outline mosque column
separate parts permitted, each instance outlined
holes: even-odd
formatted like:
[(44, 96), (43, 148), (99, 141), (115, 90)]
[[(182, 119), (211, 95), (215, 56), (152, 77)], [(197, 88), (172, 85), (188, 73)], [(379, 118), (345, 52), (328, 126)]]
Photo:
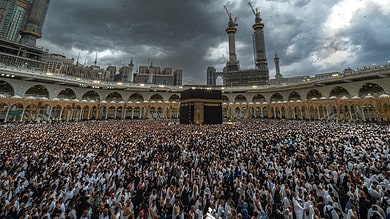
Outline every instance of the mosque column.
[[(305, 112), (305, 119), (307, 120), (309, 117), (308, 112), (309, 114), (309, 111), (306, 107)], [(304, 108), (304, 107), (303, 106), (303, 108)], [(311, 116), (310, 115), (310, 117), (311, 117)]]
[(145, 119), (150, 119), (151, 114), (150, 111), (150, 107), (145, 107)]
[(117, 108), (114, 108), (114, 119), (116, 119), (117, 113)]
[(167, 117), (167, 109), (165, 106), (163, 109), (163, 118), (166, 119)]
[(87, 120), (91, 119), (90, 118), (91, 111), (94, 109), (90, 109), (88, 108)]
[(51, 106), (49, 112), (48, 119), (47, 117), (47, 122), (49, 122), (50, 121), (53, 108), (53, 106)]
[(302, 118), (303, 120), (303, 107), (300, 107), (301, 120)]
[(273, 107), (273, 118), (276, 119), (277, 118), (276, 115), (276, 107)]
[(3, 122), (6, 123), (7, 121), (10, 110), (10, 107), (7, 107), (7, 111)]
[(320, 111), (318, 107), (316, 107), (317, 113), (317, 120), (318, 120), (322, 119), (320, 117)]
[(175, 118), (179, 118), (179, 109), (177, 109), (176, 108), (175, 115), (176, 113)]
[(295, 107), (293, 107), (292, 110), (292, 118), (295, 119), (296, 119)]
[(72, 112), (71, 108), (70, 110), (67, 110), (66, 113), (66, 119), (65, 117), (66, 122), (69, 122), (70, 113)]
[(96, 108), (95, 120), (100, 120), (100, 107), (99, 104)]
[(83, 115), (84, 111), (83, 109), (80, 109), (79, 120), (78, 118), (79, 121), (83, 119)]
[(25, 109), (24, 107), (20, 118), (20, 122), (23, 122), (24, 112), (25, 114)]
[(348, 107), (350, 119), (350, 121), (353, 121), (352, 112), (351, 113), (351, 108), (349, 105)]
[(124, 105), (122, 108), (121, 116), (121, 120), (125, 119), (126, 111), (126, 109)]
[(61, 107), (60, 114), (58, 119), (60, 120), (58, 121), (62, 121), (62, 119), (63, 109), (65, 108)]
[(135, 118), (134, 117), (134, 106), (131, 111), (131, 119)]
[(363, 106), (361, 108), (362, 115), (363, 121), (366, 121), (366, 116), (364, 110), (364, 103)]
[(109, 112), (108, 107), (104, 108), (106, 109), (105, 112), (105, 120), (109, 119), (108, 118), (108, 110)]
[(29, 113), (27, 120), (29, 123), (31, 120), (32, 114), (32, 110), (30, 108)]
[(34, 117), (34, 121), (37, 122), (38, 122), (38, 118), (40, 117), (40, 108), (38, 103), (37, 107)]

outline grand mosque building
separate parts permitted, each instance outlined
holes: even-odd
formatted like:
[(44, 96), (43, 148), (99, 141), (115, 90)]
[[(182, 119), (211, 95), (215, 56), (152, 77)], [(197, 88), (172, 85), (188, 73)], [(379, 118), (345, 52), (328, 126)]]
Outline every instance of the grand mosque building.
[[(225, 86), (183, 86), (179, 81), (175, 84), (154, 83), (155, 79), (145, 76), (144, 83), (131, 81), (128, 76), (132, 74), (132, 63), (120, 70), (122, 80), (113, 80), (113, 77), (105, 77), (98, 66), (81, 66), (77, 61), (54, 55), (35, 47), (35, 42), (40, 36), (49, 0), (35, 0), (26, 16), (26, 21), (20, 32), (22, 38), (17, 43), (6, 40), (0, 40), (0, 123), (39, 122), (48, 122), (117, 119), (152, 119), (179, 118), (181, 91), (192, 88), (211, 89), (220, 89), (223, 93), (223, 118), (228, 119), (261, 118), (319, 120), (325, 121), (358, 122), (370, 121), (375, 122), (390, 122), (390, 63), (356, 69), (349, 68), (335, 72), (304, 77), (284, 78), (277, 72), (276, 79), (269, 80), (263, 33), (263, 25), (258, 12), (254, 11), (256, 21), (254, 25), (255, 70), (239, 70), (233, 42), (236, 29), (231, 17), (226, 31), (229, 38), (229, 60), (224, 71)], [(181, 73), (166, 81), (181, 80)], [(174, 71), (168, 68), (160, 73), (168, 74)], [(240, 80), (239, 84), (232, 86), (228, 84)], [(275, 63), (280, 61), (275, 55)], [(162, 78), (169, 77), (163, 74)], [(250, 75), (251, 79), (246, 80)]]

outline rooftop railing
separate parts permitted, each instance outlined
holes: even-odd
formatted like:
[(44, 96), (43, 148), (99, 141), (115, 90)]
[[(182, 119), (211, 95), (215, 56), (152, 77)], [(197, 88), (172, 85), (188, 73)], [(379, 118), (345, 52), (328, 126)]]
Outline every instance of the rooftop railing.
[[(38, 69), (30, 68), (24, 65), (12, 65), (0, 63), (0, 75), (3, 76), (12, 78), (17, 76), (28, 77), (37, 77), (37, 78), (63, 82), (77, 84), (81, 87), (86, 87), (110, 89), (124, 89), (139, 88), (159, 89), (181, 90), (183, 87), (191, 89), (192, 85), (176, 86), (158, 85), (127, 82), (117, 82), (105, 80), (90, 79), (88, 78), (55, 72), (55, 73)], [(377, 65), (370, 67), (365, 66), (355, 70), (351, 70), (346, 74), (343, 72), (339, 72), (319, 74), (312, 76), (304, 76), (289, 78), (285, 78), (278, 83), (265, 85), (241, 86), (227, 86), (215, 87), (214, 89), (220, 89), (226, 91), (256, 90), (278, 88), (291, 86), (304, 85), (315, 83), (327, 82), (341, 79), (345, 79), (359, 75), (363, 75), (369, 73), (377, 73), (390, 72), (390, 62), (386, 65)], [(194, 88), (200, 86), (194, 85)], [(203, 87), (208, 87), (206, 86), (200, 85)]]

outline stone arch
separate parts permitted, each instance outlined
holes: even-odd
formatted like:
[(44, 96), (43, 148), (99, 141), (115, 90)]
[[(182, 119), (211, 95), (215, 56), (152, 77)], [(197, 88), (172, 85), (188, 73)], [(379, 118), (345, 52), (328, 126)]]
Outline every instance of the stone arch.
[(180, 102), (180, 98), (179, 95), (175, 94), (174, 94), (170, 96), (169, 99), (170, 102)]
[(122, 95), (120, 93), (116, 92), (111, 92), (113, 93), (109, 93), (106, 98), (105, 100), (108, 102), (113, 102), (111, 101), (118, 102), (123, 101)]
[(157, 110), (157, 118), (165, 118), (164, 111), (165, 110), (161, 107), (158, 107)]
[(29, 104), (26, 108), (25, 112), (26, 116), (26, 120), (29, 122), (31, 122), (35, 121), (36, 115), (37, 117), (37, 112), (38, 106), (36, 104), (32, 103), (33, 104)]
[[(23, 120), (23, 115), (24, 107), (22, 103), (17, 103), (11, 106), (10, 105), (10, 113), (7, 120), (9, 122), (22, 122)], [(2, 104), (0, 102), (0, 113), (3, 108)], [(12, 110), (13, 113), (11, 113)]]
[(57, 96), (57, 98), (62, 99), (68, 99), (73, 100), (71, 99), (76, 99), (76, 93), (70, 88), (66, 88), (62, 90), (61, 90)]
[(151, 103), (151, 101), (158, 102), (163, 102), (163, 97), (159, 94), (155, 94), (151, 96), (149, 100)]
[(140, 119), (141, 117), (141, 110), (140, 106), (136, 106), (133, 111), (133, 118)]
[(296, 92), (294, 91), (290, 93), (288, 99), (288, 101), (295, 101), (302, 100), (301, 96)]
[(297, 106), (296, 105), (293, 109), (293, 111), (294, 115), (293, 115), (295, 119), (302, 119), (301, 111), (299, 107)]
[(269, 111), (268, 107), (264, 106), (262, 109), (262, 113), (263, 117), (264, 118), (268, 119), (269, 117)]
[(128, 101), (137, 102), (142, 102), (144, 101), (144, 97), (139, 93), (135, 93), (133, 94), (129, 97)]
[(266, 102), (266, 100), (264, 96), (260, 94), (256, 94), (252, 99), (252, 102), (255, 103), (262, 103)]
[(13, 86), (9, 83), (5, 81), (0, 81), (0, 95), (5, 95), (3, 96), (9, 97), (7, 96), (11, 97), (15, 95), (15, 92)]
[(87, 105), (82, 108), (82, 113), (81, 120), (89, 120), (90, 112), (90, 107)]
[(82, 96), (82, 100), (86, 100), (89, 101), (93, 100), (94, 101), (98, 101), (96, 102), (100, 101), (100, 96), (96, 91), (92, 90), (89, 91), (83, 94), (85, 95)]
[(91, 119), (97, 119), (98, 114), (98, 110), (97, 106), (92, 106), (90, 116)]
[(283, 101), (284, 100), (282, 95), (279, 93), (275, 93), (271, 96), (270, 100), (271, 104), (273, 102)]
[(307, 100), (316, 99), (321, 99), (319, 98), (323, 97), (321, 93), (322, 92), (320, 92), (316, 89), (311, 89), (307, 94), (306, 100), (307, 98)]
[(223, 104), (224, 103), (229, 104), (230, 102), (229, 98), (225, 95), (222, 95)]
[(106, 116), (108, 116), (107, 112), (108, 112), (107, 106), (103, 105), (105, 106), (100, 106), (98, 110), (98, 119), (106, 119)]
[(364, 105), (363, 103), (362, 109), (365, 117), (365, 121), (374, 121), (376, 117), (375, 116), (375, 110), (374, 106), (370, 103), (365, 103)]
[(247, 102), (247, 101), (246, 97), (240, 94), (241, 95), (236, 96), (234, 100), (234, 103), (246, 104)]
[(363, 98), (370, 95), (370, 96), (374, 96), (377, 97), (385, 93), (384, 89), (379, 85), (374, 83), (365, 83), (359, 90), (359, 97), (361, 97)]
[(107, 109), (107, 119), (116, 119), (116, 110), (115, 106), (108, 106)]
[(62, 107), (58, 104), (52, 107), (51, 115), (51, 119), (55, 121), (58, 121), (60, 119), (61, 111)]
[(41, 85), (34, 85), (27, 90), (24, 95), (27, 96), (37, 97), (39, 98), (44, 97), (48, 98), (50, 97), (48, 89), (45, 86)]
[(286, 108), (282, 106), (280, 109), (280, 115), (282, 119), (285, 119), (286, 117)]
[(335, 97), (340, 98), (345, 97), (350, 98), (350, 95), (348, 91), (344, 88), (340, 86), (337, 86), (333, 88), (330, 93), (329, 97)]
[(262, 115), (262, 113), (260, 107), (256, 107), (254, 110), (254, 114), (255, 118), (263, 116)]

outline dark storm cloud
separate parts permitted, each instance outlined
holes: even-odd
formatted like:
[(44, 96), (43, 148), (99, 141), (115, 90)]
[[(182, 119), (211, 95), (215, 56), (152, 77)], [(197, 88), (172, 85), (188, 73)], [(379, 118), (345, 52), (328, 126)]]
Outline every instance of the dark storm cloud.
[[(234, 1), (220, 0), (131, 0), (65, 0), (51, 1), (43, 32), (42, 45), (50, 48), (51, 52), (62, 53), (71, 58), (76, 58), (78, 52), (81, 52), (81, 60), (88, 59), (87, 64), (92, 64), (95, 54), (98, 53), (98, 63), (103, 67), (109, 63), (117, 65), (127, 63), (132, 56), (139, 65), (147, 65), (152, 59), (156, 65), (170, 66), (174, 68), (180, 68), (184, 70), (184, 83), (205, 83), (205, 74), (207, 66), (223, 66), (227, 57), (227, 49), (220, 46), (228, 41), (225, 31), (228, 19), (223, 7), (225, 3), (234, 15), (238, 17), (239, 27), (236, 35), (237, 45), (237, 53), (242, 69), (253, 68), (252, 27), (254, 17), (246, 1), (238, 0)], [(319, 3), (308, 0), (285, 1), (277, 0), (270, 0), (253, 3), (260, 9), (263, 20), (267, 54), (271, 78), (273, 74), (273, 57), (276, 50), (281, 58), (282, 72), (287, 76), (317, 73), (327, 71), (342, 70), (345, 66), (338, 65), (325, 67), (317, 64), (330, 55), (323, 51), (348, 50), (350, 46), (363, 45), (361, 49), (361, 57), (355, 60), (367, 59), (378, 60), (377, 54), (387, 55), (384, 50), (389, 48), (388, 41), (381, 36), (381, 31), (388, 35), (387, 30), (377, 30), (378, 25), (388, 23), (390, 17), (383, 14), (375, 18), (373, 24), (366, 18), (366, 24), (359, 23), (354, 16), (351, 22), (353, 25), (335, 34), (350, 37), (348, 42), (324, 38), (326, 31), (324, 24), (331, 12), (332, 7), (339, 1), (331, 0)], [(354, 65), (350, 61), (341, 64)], [(388, 47), (383, 47), (384, 42)], [(315, 56), (317, 60), (311, 60)]]

